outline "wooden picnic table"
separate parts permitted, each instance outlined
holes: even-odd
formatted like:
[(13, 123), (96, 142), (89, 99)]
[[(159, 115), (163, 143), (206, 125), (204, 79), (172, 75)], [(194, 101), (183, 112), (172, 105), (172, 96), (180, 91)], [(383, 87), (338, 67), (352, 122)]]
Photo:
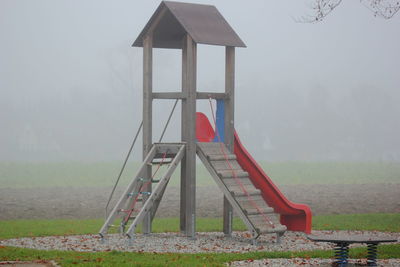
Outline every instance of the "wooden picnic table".
[(394, 237), (374, 237), (366, 235), (355, 235), (335, 234), (330, 235), (308, 235), (307, 238), (313, 241), (318, 242), (328, 242), (336, 244), (336, 247), (334, 248), (335, 254), (335, 260), (334, 264), (337, 266), (347, 266), (348, 263), (349, 245), (355, 243), (363, 243), (367, 244), (367, 248), (368, 252), (367, 257), (367, 266), (377, 266), (377, 259), (378, 247), (379, 243), (390, 242), (396, 242), (399, 240)]

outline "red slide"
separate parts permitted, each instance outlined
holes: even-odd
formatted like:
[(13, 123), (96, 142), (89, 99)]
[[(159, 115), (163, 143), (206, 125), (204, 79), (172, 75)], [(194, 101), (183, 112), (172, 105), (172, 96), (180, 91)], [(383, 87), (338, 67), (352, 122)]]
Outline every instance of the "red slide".
[[(275, 212), (281, 215), (281, 223), (287, 226), (287, 229), (293, 231), (301, 231), (308, 234), (311, 233), (312, 214), (310, 209), (307, 205), (294, 203), (288, 200), (277, 187), (269, 177), (257, 163), (245, 148), (241, 142), (236, 132), (234, 133), (234, 152), (241, 167), (248, 173), (251, 180), (255, 187), (261, 190), (264, 199), (270, 207), (274, 208)], [(199, 142), (212, 142), (215, 134), (214, 130), (206, 116), (198, 111), (196, 121), (196, 137)]]
[(287, 226), (288, 230), (295, 231), (301, 231), (309, 234), (311, 231), (312, 215), (311, 210), (308, 205), (294, 203), (288, 200), (253, 158), (245, 148), (241, 142), (236, 132), (235, 131), (234, 140), (234, 152), (241, 167), (248, 173), (251, 180), (255, 187), (261, 190), (264, 199), (275, 211), (281, 215), (281, 223)]

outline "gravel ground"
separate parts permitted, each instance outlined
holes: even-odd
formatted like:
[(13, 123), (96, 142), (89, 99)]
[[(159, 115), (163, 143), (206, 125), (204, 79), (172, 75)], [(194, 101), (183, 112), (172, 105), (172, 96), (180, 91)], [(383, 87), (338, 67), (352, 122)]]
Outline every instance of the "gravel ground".
[(57, 263), (53, 261), (38, 260), (36, 261), (0, 261), (0, 266), (3, 267), (59, 267), (59, 265)]
[[(315, 258), (311, 259), (293, 258), (291, 259), (270, 259), (254, 260), (238, 261), (230, 263), (229, 266), (243, 266), (256, 267), (267, 266), (271, 267), (288, 266), (306, 266), (304, 267), (313, 266), (332, 266), (332, 259), (321, 259)], [(387, 259), (383, 260), (378, 260), (378, 266), (396, 267), (400, 266), (400, 259)], [(349, 266), (367, 266), (366, 258), (361, 260), (349, 260)]]
[[(28, 189), (18, 188), (0, 188), (0, 220), (23, 219), (49, 219), (64, 218), (68, 219), (99, 218), (104, 217), (104, 207), (108, 198), (111, 188), (99, 187), (64, 188), (32, 188)], [(313, 215), (324, 214), (367, 213), (400, 213), (400, 184), (360, 184), (358, 185), (295, 185), (279, 187), (289, 200), (310, 205)], [(222, 217), (223, 198), (222, 194), (216, 186), (203, 186), (197, 188), (196, 199), (196, 211), (198, 217)], [(157, 213), (158, 217), (179, 217), (179, 187), (168, 187)], [(122, 192), (121, 188), (116, 194), (116, 200)]]
[[(178, 233), (160, 233), (148, 235), (137, 234), (132, 242), (127, 242), (126, 238), (118, 234), (114, 234), (108, 235), (106, 241), (101, 241), (98, 235), (54, 236), (43, 237), (0, 240), (0, 246), (11, 246), (38, 249), (41, 250), (59, 250), (92, 252), (99, 251), (111, 251), (113, 250), (135, 252), (168, 253), (216, 253), (220, 252), (231, 253), (243, 253), (257, 251), (284, 251), (325, 250), (331, 250), (334, 245), (329, 243), (317, 242), (313, 242), (307, 239), (305, 233), (291, 232), (287, 232), (282, 239), (281, 243), (277, 244), (275, 235), (264, 235), (259, 238), (259, 242), (256, 246), (249, 244), (250, 233), (246, 232), (234, 232), (232, 238), (225, 238), (223, 234), (219, 232), (210, 232), (208, 233), (198, 233), (196, 239), (192, 240), (185, 237)], [(289, 259), (270, 259), (237, 261), (226, 264), (229, 266), (292, 266), (331, 266), (332, 259), (308, 259), (293, 258)], [(384, 233), (375, 231), (371, 232), (365, 231), (313, 231), (312, 234), (317, 235), (337, 234), (344, 235), (365, 235), (377, 237), (394, 237), (398, 239), (398, 243), (400, 243), (400, 233)], [(400, 259), (391, 259), (389, 260), (379, 260), (378, 266), (400, 266)], [(366, 265), (366, 259), (359, 260), (350, 260), (351, 266)], [(355, 244), (350, 247), (363, 246), (359, 244)]]
[[(95, 235), (55, 236), (28, 238), (23, 238), (4, 240), (0, 240), (0, 245), (21, 247), (45, 250), (62, 250), (85, 251), (109, 251), (113, 250), (137, 252), (176, 253), (196, 253), (213, 252), (239, 253), (255, 251), (298, 251), (322, 249), (329, 249), (334, 248), (332, 244), (320, 242), (313, 242), (307, 239), (304, 233), (294, 232), (288, 231), (284, 236), (280, 244), (276, 244), (276, 235), (264, 235), (259, 238), (256, 246), (250, 244), (250, 234), (247, 232), (234, 232), (232, 238), (225, 238), (222, 232), (216, 232), (198, 233), (196, 240), (191, 240), (183, 236), (179, 233), (156, 233), (149, 235), (138, 234), (133, 241), (129, 244), (126, 238), (118, 234), (114, 234), (108, 235), (105, 242), (101, 242), (99, 236)], [(331, 234), (354, 235), (367, 235), (379, 237), (393, 237), (400, 239), (400, 233), (389, 233), (361, 231), (313, 231), (313, 235)]]

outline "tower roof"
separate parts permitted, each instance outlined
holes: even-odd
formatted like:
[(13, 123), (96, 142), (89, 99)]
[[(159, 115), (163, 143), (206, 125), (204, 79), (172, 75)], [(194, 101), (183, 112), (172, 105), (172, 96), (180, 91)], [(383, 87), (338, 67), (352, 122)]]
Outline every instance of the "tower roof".
[(214, 45), (241, 47), (247, 47), (244, 43), (215, 7), (211, 5), (207, 5), (166, 1), (162, 1), (157, 9), (148, 22), (135, 41), (132, 46), (143, 47), (143, 38), (151, 29), (153, 32), (153, 47), (158, 48), (174, 48), (178, 49), (182, 48), (182, 40), (185, 34), (189, 34), (195, 43)]

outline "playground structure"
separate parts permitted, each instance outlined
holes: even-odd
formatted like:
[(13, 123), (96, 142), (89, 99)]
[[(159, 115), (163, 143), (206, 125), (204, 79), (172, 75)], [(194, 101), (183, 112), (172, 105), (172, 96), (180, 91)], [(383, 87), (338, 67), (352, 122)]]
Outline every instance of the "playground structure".
[[(195, 238), (196, 232), (195, 220), (196, 180), (196, 154), (197, 154), (224, 195), (223, 228), (225, 235), (229, 236), (232, 231), (233, 211), (241, 218), (251, 233), (254, 241), (262, 234), (276, 233), (279, 239), (287, 230), (311, 232), (311, 212), (308, 206), (290, 202), (279, 190), (243, 146), (234, 128), (235, 47), (246, 47), (243, 42), (214, 6), (176, 2), (162, 1), (132, 46), (143, 47), (143, 119), (142, 123), (143, 143), (143, 162), (136, 174), (110, 213), (99, 233), (103, 238), (116, 219), (121, 217), (120, 231), (132, 240), (138, 225), (142, 224), (142, 231), (145, 235), (151, 232), (151, 224), (170, 178), (179, 163), (181, 166), (180, 231), (190, 238)], [(208, 92), (198, 92), (196, 86), (196, 54), (197, 44), (225, 46), (225, 91), (220, 93)], [(153, 92), (152, 79), (152, 48), (182, 49), (182, 90), (178, 92)], [(181, 120), (181, 139), (179, 143), (161, 143), (153, 143), (152, 124), (152, 101), (160, 99), (176, 99), (175, 105), (180, 100), (182, 105)], [(212, 110), (212, 99), (217, 101), (216, 113), (212, 112), (214, 127), (203, 113), (196, 112), (196, 99), (208, 99)], [(155, 175), (161, 166), (167, 163), (168, 167), (160, 179), (155, 179)], [(152, 164), (157, 167), (153, 173)]]

